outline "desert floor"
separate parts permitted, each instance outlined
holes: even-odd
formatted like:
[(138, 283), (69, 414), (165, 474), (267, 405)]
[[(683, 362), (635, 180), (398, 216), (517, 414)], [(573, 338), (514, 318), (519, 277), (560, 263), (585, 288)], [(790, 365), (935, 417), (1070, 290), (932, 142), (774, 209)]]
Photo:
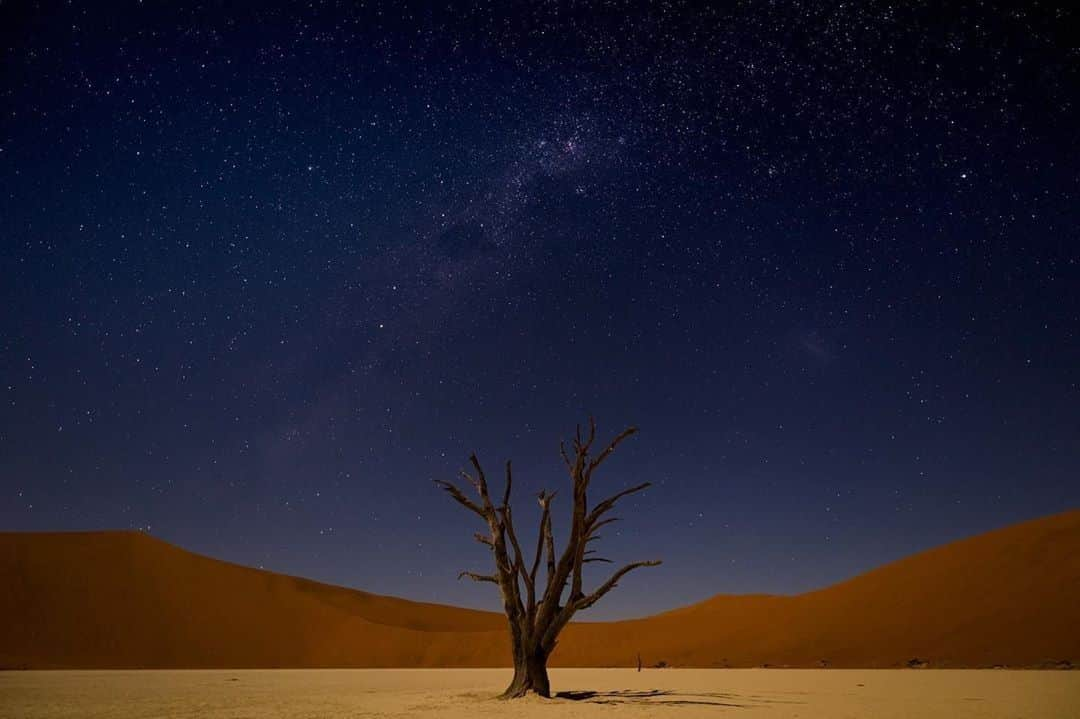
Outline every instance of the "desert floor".
[(803, 719), (857, 717), (1080, 717), (1080, 672), (984, 670), (915, 670), (647, 669), (640, 673), (625, 669), (553, 669), (551, 675), (553, 690), (564, 695), (549, 701), (532, 698), (508, 702), (492, 699), (510, 678), (509, 670), (404, 669), (400, 670), (253, 670), (0, 672), (0, 717), (27, 719), (65, 717), (126, 719), (137, 717), (321, 718), (326, 717), (647, 717), (799, 717)]

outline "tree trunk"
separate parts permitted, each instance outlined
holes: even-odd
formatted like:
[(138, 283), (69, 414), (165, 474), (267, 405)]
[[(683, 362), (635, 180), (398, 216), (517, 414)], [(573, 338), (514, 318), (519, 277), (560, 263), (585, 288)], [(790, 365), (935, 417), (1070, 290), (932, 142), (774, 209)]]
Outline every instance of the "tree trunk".
[(550, 698), (550, 688), (546, 664), (548, 656), (540, 650), (532, 653), (524, 652), (514, 652), (515, 658), (515, 669), (513, 678), (510, 684), (500, 697), (506, 699), (523, 697), (529, 693), (533, 693), (545, 698)]

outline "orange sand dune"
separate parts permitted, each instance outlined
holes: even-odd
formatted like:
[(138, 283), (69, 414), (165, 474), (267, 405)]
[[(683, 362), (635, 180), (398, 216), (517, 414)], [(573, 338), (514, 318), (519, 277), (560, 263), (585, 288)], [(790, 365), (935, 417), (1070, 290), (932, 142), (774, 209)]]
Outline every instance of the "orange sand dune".
[[(0, 668), (373, 667), (498, 666), (510, 663), (500, 615), (381, 596), (239, 566), (192, 554), (146, 535), (129, 532), (0, 534)], [(795, 596), (718, 596), (695, 605), (640, 620), (573, 624), (563, 637), (552, 664), (567, 666), (629, 666), (640, 652), (644, 662), (689, 666), (815, 666), (876, 667), (899, 666), (916, 657), (936, 666), (1036, 666), (1064, 660), (1080, 663), (1080, 510), (1017, 525), (927, 551), (822, 590)]]

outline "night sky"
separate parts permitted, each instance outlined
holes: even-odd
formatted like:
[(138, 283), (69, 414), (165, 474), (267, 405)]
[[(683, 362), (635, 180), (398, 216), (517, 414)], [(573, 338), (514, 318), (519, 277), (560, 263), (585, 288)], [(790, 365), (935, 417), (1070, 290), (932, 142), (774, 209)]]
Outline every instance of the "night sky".
[(650, 479), (654, 488), (625, 502), (620, 532), (606, 532), (607, 554), (618, 561), (664, 558), (664, 566), (636, 573), (587, 616), (601, 619), (654, 612), (723, 592), (797, 592), (824, 585), (942, 542), (1080, 505), (1080, 58), (1066, 5), (934, 3), (745, 3), (705, 10), (681, 4), (486, 3), (470, 8), (314, 2), (275, 10), (266, 3), (11, 3), (0, 5), (0, 530), (136, 529), (211, 556), (407, 598), (498, 608), (494, 588), (455, 580), (459, 571), (488, 569), (489, 555), (470, 536), (480, 526), (430, 482), (453, 478), (475, 448), (490, 473), (514, 459), (519, 530), (533, 542), (537, 491), (568, 486), (557, 442), (594, 413), (603, 439), (634, 423), (641, 429), (593, 480), (597, 495)]

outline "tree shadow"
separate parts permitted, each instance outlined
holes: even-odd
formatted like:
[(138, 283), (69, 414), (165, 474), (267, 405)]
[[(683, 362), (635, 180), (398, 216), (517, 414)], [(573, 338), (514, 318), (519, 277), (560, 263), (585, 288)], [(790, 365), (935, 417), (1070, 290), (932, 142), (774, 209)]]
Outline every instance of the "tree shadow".
[(599, 704), (653, 704), (676, 705), (699, 705), (739, 708), (749, 706), (734, 701), (735, 695), (720, 693), (685, 693), (668, 690), (653, 689), (651, 690), (623, 690), (601, 691), (583, 690), (558, 692), (555, 698)]
[(717, 692), (685, 692), (667, 689), (633, 690), (632, 689), (607, 691), (581, 690), (562, 691), (555, 694), (555, 698), (597, 704), (617, 704), (710, 706), (732, 708), (752, 708), (757, 706), (776, 704), (800, 705), (805, 701), (783, 698), (776, 698), (754, 694), (741, 696), (736, 694)]

